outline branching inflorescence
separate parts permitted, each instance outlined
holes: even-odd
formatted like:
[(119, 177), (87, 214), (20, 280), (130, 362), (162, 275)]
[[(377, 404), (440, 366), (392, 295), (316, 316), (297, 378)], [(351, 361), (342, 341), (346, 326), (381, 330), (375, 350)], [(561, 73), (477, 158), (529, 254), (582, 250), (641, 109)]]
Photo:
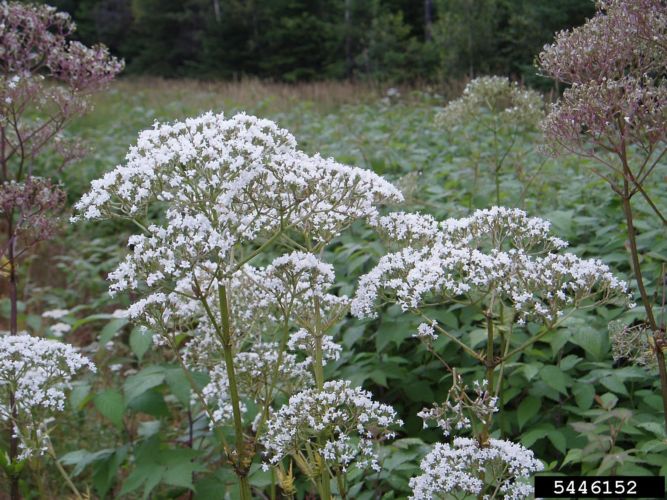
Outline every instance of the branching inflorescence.
[[(539, 65), (544, 74), (569, 85), (542, 125), (549, 148), (553, 154), (566, 152), (593, 159), (592, 171), (605, 180), (621, 200), (629, 246), (631, 270), (635, 277), (646, 316), (646, 328), (639, 327), (652, 337), (652, 348), (660, 376), (665, 424), (667, 430), (667, 371), (664, 354), (667, 344), (664, 322), (660, 325), (654, 312), (656, 305), (645, 282), (635, 228), (635, 196), (640, 195), (656, 221), (665, 229), (667, 219), (654, 198), (649, 180), (667, 153), (667, 82), (665, 70), (667, 62), (667, 5), (663, 0), (600, 0), (594, 17), (578, 28), (557, 34), (555, 42), (545, 47), (539, 58)], [(620, 329), (628, 334), (614, 337), (626, 343), (638, 329)], [(635, 336), (640, 345), (644, 336)]]
[[(274, 450), (272, 464), (282, 470), (282, 456), (290, 453), (296, 459), (312, 437), (306, 430), (309, 421), (300, 422), (291, 449), (276, 448), (275, 440), (262, 441), (262, 433), (290, 429), (287, 423), (275, 424), (273, 404), (278, 393), (291, 397), (289, 406), (324, 394), (324, 363), (339, 356), (341, 348), (327, 332), (349, 310), (349, 298), (331, 293), (335, 279), (333, 267), (320, 259), (321, 251), (334, 238), (359, 218), (375, 224), (379, 216), (378, 205), (403, 201), (400, 191), (376, 174), (298, 151), (294, 137), (274, 123), (241, 113), (229, 118), (211, 113), (172, 124), (156, 124), (153, 129), (142, 132), (123, 164), (92, 184), (92, 189), (77, 203), (75, 220), (117, 217), (132, 220), (143, 231), (129, 238), (130, 253), (109, 276), (111, 293), (130, 291), (138, 295), (127, 312), (130, 318), (160, 334), (156, 337), (180, 353), (175, 339), (180, 332), (191, 335), (182, 360), (185, 369), (204, 369), (211, 374), (211, 383), (203, 389), (200, 402), (214, 426), (233, 421), (237, 449), (227, 453), (239, 477), (242, 498), (250, 498), (247, 476), (258, 443)], [(361, 431), (366, 414), (353, 412), (342, 419), (353, 427), (317, 429), (319, 438), (332, 444), (315, 450), (312, 459), (321, 462), (310, 476), (324, 498), (330, 498), (330, 475), (335, 474), (340, 482), (351, 457), (350, 431), (361, 435), (362, 452), (370, 458), (370, 431)], [(340, 382), (340, 405), (370, 404), (369, 395)], [(252, 437), (246, 434), (245, 408), (250, 400), (259, 409), (252, 424)], [(165, 217), (161, 222), (147, 223), (147, 213), (151, 207), (160, 207)], [(269, 265), (257, 267), (253, 260), (268, 261)]]
[[(378, 219), (378, 230), (387, 240), (392, 251), (381, 258), (375, 268), (362, 277), (351, 305), (352, 313), (359, 317), (374, 317), (381, 303), (394, 303), (424, 319), (415, 334), (452, 374), (453, 385), (445, 402), (423, 409), (419, 414), (427, 427), (429, 421), (435, 421), (445, 435), (472, 431), (475, 439), (456, 437), (452, 444), (438, 444), (422, 463), (424, 474), (411, 480), (414, 499), (427, 499), (463, 493), (492, 498), (528, 498), (532, 493), (532, 486), (526, 482), (531, 473), (542, 469), (542, 464), (520, 445), (490, 438), (493, 415), (498, 409), (505, 362), (558, 326), (568, 312), (613, 301), (628, 302), (627, 287), (600, 260), (586, 260), (562, 251), (568, 244), (551, 234), (549, 222), (529, 217), (522, 210), (494, 207), (476, 211), (469, 218), (441, 220), (413, 213), (393, 213)], [(476, 306), (484, 316), (487, 335), (485, 351), (475, 351), (455, 332), (448, 332), (429, 314), (431, 309), (454, 303)], [(474, 382), (475, 394), (471, 396), (460, 375), (434, 352), (433, 344), (441, 335), (454, 342), (486, 369), (486, 380)], [(514, 330), (528, 322), (541, 323), (543, 329), (520, 344), (513, 339)]]
[(78, 353), (76, 349), (69, 345), (54, 341), (36, 338), (24, 332), (18, 335), (6, 335), (0, 335), (0, 419), (11, 424), (15, 435), (19, 438), (21, 452), (16, 460), (23, 460), (34, 454), (40, 455), (48, 450), (48, 436), (46, 426), (54, 414), (64, 411), (65, 392), (76, 373), (85, 368), (94, 371), (95, 367), (87, 358)]

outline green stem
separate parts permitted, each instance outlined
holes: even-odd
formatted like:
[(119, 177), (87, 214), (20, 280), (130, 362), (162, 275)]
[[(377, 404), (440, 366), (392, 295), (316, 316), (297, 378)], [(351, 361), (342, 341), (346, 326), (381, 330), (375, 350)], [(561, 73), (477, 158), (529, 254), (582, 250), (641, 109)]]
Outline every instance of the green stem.
[[(487, 336), (487, 349), (485, 361), (486, 369), (487, 391), (494, 391), (494, 372), (496, 364), (494, 358), (494, 334), (493, 311), (493, 296), (490, 305), (486, 312)], [(489, 417), (486, 422), (484, 422), (482, 431), (480, 437), (480, 445), (485, 446), (488, 442), (490, 434), (491, 417)]]
[(319, 390), (323, 390), (324, 381), (323, 360), (322, 337), (318, 335), (315, 339), (315, 352), (313, 368), (314, 373), (317, 386)]
[(229, 385), (230, 396), (234, 420), (237, 460), (236, 473), (238, 477), (240, 485), (240, 491), (242, 500), (251, 500), (251, 492), (247, 474), (249, 467), (246, 463), (244, 438), (242, 416), (240, 410), (240, 400), (234, 366), (230, 324), (229, 302), (228, 304), (226, 288), (220, 280), (218, 284), (219, 300), (219, 304), (221, 316), (221, 328), (217, 329), (222, 345)]
[(51, 443), (50, 438), (47, 438), (48, 448), (48, 453), (53, 459), (55, 463), (56, 467), (67, 485), (72, 492), (74, 496), (77, 500), (83, 500), (82, 496), (74, 484), (69, 476), (60, 463), (58, 459), (54, 449)]
[(344, 478), (342, 474), (339, 471), (336, 475), (336, 478), (338, 487), (339, 495), (340, 495), (342, 500), (346, 500), (347, 499), (347, 495), (346, 491)]
[(278, 372), (282, 364), (282, 362), (287, 343), (289, 339), (289, 325), (287, 321), (285, 321), (281, 341), (279, 346), (278, 357), (275, 365), (272, 371), (271, 378), (271, 383), (268, 392), (268, 396), (262, 411), (262, 415), (256, 429), (255, 435), (258, 439), (268, 418), (270, 405), (273, 400), (273, 394), (278, 378)]
[[(452, 335), (442, 328), (439, 324), (435, 323), (434, 328), (440, 333), (446, 336), (453, 341), (466, 352), (475, 359), (481, 362), (484, 362), (484, 358), (460, 340)], [(420, 311), (417, 311), (421, 317), (425, 319), (429, 324), (433, 322), (433, 320)]]
[(322, 458), (323, 471), (318, 482), (320, 491), (320, 495), (322, 500), (331, 500), (332, 497), (331, 492), (330, 479), (328, 469)]
[(634, 226), (633, 213), (630, 198), (628, 177), (627, 174), (630, 170), (624, 155), (622, 157), (625, 175), (624, 180), (624, 189), (622, 198), (623, 204), (623, 208), (626, 219), (626, 226), (630, 248), (632, 269), (640, 294), (647, 318), (647, 322), (652, 331), (655, 342), (654, 351), (658, 367), (664, 416), (664, 423), (665, 429), (667, 432), (667, 368), (665, 365), (665, 359), (663, 351), (663, 343), (662, 338), (658, 335), (659, 329), (653, 313), (652, 305), (644, 284), (639, 259), (639, 255)]

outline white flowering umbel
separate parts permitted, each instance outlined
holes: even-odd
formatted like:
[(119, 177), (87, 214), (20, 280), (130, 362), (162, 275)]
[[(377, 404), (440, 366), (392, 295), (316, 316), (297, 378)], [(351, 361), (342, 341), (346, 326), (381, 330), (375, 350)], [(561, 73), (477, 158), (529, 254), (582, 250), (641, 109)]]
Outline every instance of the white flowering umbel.
[[(425, 426), (432, 420), (447, 434), (472, 431), (473, 439), (454, 438), (454, 445), (438, 444), (422, 463), (423, 475), (413, 479), (414, 498), (440, 498), (450, 493), (484, 494), (489, 497), (522, 498), (530, 494), (530, 487), (517, 480), (537, 469), (539, 463), (534, 460), (531, 452), (511, 443), (491, 439), (492, 418), (497, 408), (502, 379), (496, 383), (495, 378), (505, 376), (504, 363), (557, 328), (567, 315), (576, 309), (598, 306), (614, 300), (628, 302), (627, 285), (615, 277), (600, 260), (582, 259), (571, 253), (561, 253), (568, 243), (552, 235), (548, 221), (529, 217), (522, 210), (493, 207), (487, 210), (477, 210), (469, 217), (439, 221), (430, 216), (396, 213), (378, 219), (377, 227), (387, 240), (392, 251), (381, 258), (375, 268), (361, 278), (351, 306), (352, 313), (359, 317), (375, 317), (378, 304), (395, 302), (405, 311), (414, 313), (423, 320), (415, 334), (453, 376), (453, 384), (446, 401), (420, 411)], [(433, 317), (430, 311), (448, 304), (465, 304), (478, 309), (487, 334), (484, 349), (479, 351), (466, 343), (468, 336), (445, 330)], [(485, 372), (485, 382), (475, 382), (475, 395), (470, 395), (458, 374), (435, 351), (435, 340), (444, 335), (476, 361)], [(530, 321), (543, 325), (537, 332), (524, 332), (521, 342), (516, 338), (515, 329)]]
[[(540, 93), (522, 88), (517, 84), (504, 77), (490, 76), (473, 79), (466, 87), (461, 97), (449, 103), (436, 117), (436, 123), (442, 127), (449, 140), (461, 150), (458, 158), (466, 168), (459, 168), (464, 186), (472, 180), (469, 190), (470, 197), (484, 195), (487, 172), (493, 176), (495, 187), (495, 203), (501, 204), (501, 175), (511, 168), (514, 174), (513, 185), (518, 180), (521, 187), (520, 193), (512, 193), (512, 202), (516, 199), (524, 200), (529, 187), (534, 190), (542, 175), (538, 169), (528, 168), (526, 158), (535, 157), (534, 145), (540, 142), (534, 136), (538, 134), (540, 120), (544, 117), (545, 105)], [(485, 143), (488, 147), (479, 147), (480, 142)]]
[(47, 421), (64, 410), (66, 390), (76, 373), (85, 368), (95, 371), (95, 367), (91, 361), (77, 352), (74, 347), (59, 342), (37, 338), (25, 333), (13, 336), (0, 335), (0, 419), (11, 423), (20, 441), (21, 452), (18, 459), (23, 460), (34, 454), (40, 455), (47, 451), (48, 437), (46, 430)]
[[(357, 220), (377, 223), (380, 205), (403, 201), (400, 190), (374, 173), (300, 151), (293, 136), (270, 121), (242, 114), (229, 117), (209, 113), (174, 124), (158, 124), (142, 133), (126, 157), (126, 162), (92, 183), (92, 189), (77, 203), (75, 220), (118, 217), (132, 220), (143, 232), (129, 237), (129, 253), (109, 276), (111, 293), (130, 292), (136, 297), (127, 312), (131, 320), (150, 327), (164, 343), (173, 348), (185, 366), (204, 368), (212, 374), (212, 382), (199, 401), (205, 409), (213, 399), (215, 412), (208, 412), (214, 422), (233, 419), (236, 449), (224, 449), (239, 479), (241, 499), (251, 498), (248, 476), (258, 438), (272, 409), (273, 399), (279, 391), (295, 391), (307, 385), (305, 367), (311, 367), (317, 387), (322, 388), (324, 360), (337, 354), (325, 332), (348, 310), (349, 300), (331, 293), (334, 277), (333, 268), (317, 257), (331, 240)], [(260, 406), (254, 434), (248, 435), (243, 417), (244, 398), (252, 400)], [(175, 340), (181, 332), (192, 336), (184, 360)], [(306, 356), (287, 352), (291, 332), (305, 330), (291, 345), (295, 349), (306, 350)], [(258, 267), (254, 259), (267, 263), (266, 254), (279, 255), (267, 267)], [(322, 473), (322, 490), (328, 492), (329, 471)], [(149, 212), (161, 216), (147, 221)]]
[(548, 325), (554, 325), (566, 309), (604, 303), (618, 297), (626, 297), (626, 284), (615, 277), (601, 261), (581, 259), (572, 254), (555, 253), (567, 244), (549, 233), (549, 223), (540, 219), (527, 217), (522, 210), (494, 207), (487, 210), (478, 210), (469, 217), (438, 222), (427, 216), (421, 222), (416, 214), (394, 214), (380, 219), (379, 224), (393, 241), (407, 244), (400, 250), (383, 256), (375, 268), (361, 278), (352, 305), (352, 313), (359, 317), (374, 316), (377, 299), (398, 303), (405, 310), (416, 310), (454, 299), (477, 302), (482, 298), (492, 296), (509, 304), (515, 311), (519, 322), (538, 320)]
[[(252, 351), (240, 352), (234, 356), (235, 373), (239, 391), (244, 398), (252, 401), (259, 406), (267, 406), (271, 401), (264, 401), (268, 396), (266, 391), (273, 384), (275, 388), (287, 394), (292, 394), (305, 387), (312, 385), (313, 378), (310, 372), (311, 358), (299, 362), (296, 355), (289, 353), (285, 353), (279, 357), (278, 343), (258, 343), (253, 346)], [(202, 390), (203, 395), (209, 400), (215, 409), (212, 414), (214, 422), (230, 421), (233, 417), (229, 391), (229, 381), (222, 359), (219, 363), (210, 367), (209, 375), (211, 380)], [(247, 411), (242, 406), (242, 412)]]
[[(426, 500), (456, 497), (460, 495), (480, 496), (485, 499), (503, 498), (509, 500), (532, 498), (533, 488), (529, 480), (533, 473), (543, 470), (543, 464), (535, 458), (531, 451), (518, 444), (503, 440), (491, 439), (488, 446), (482, 448), (475, 439), (458, 437), (454, 439), (452, 445), (440, 443), (436, 444), (434, 448), (422, 461), (420, 465), (423, 474), (410, 480), (410, 486), (413, 491), (411, 500)], [(483, 480), (480, 476), (480, 471), (484, 471)]]
[(335, 380), (323, 383), (323, 389), (308, 389), (291, 397), (288, 404), (284, 406), (268, 421), (267, 430), (262, 442), (266, 450), (268, 464), (276, 465), (287, 455), (291, 456), (310, 478), (314, 476), (313, 465), (307, 457), (316, 451), (333, 470), (344, 471), (353, 464), (360, 468), (380, 469), (375, 448), (377, 442), (394, 437), (394, 429), (403, 424), (390, 406), (373, 401), (371, 393), (358, 388), (353, 388), (349, 381)]

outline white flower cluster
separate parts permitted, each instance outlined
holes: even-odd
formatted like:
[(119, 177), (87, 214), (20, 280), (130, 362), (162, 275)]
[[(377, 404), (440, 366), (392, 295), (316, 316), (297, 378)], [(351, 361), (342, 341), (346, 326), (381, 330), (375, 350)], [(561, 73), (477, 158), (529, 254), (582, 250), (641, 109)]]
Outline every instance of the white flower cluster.
[(307, 389), (291, 397), (288, 403), (275, 413), (268, 422), (266, 433), (262, 439), (270, 465), (278, 464), (286, 455), (303, 452), (309, 449), (320, 454), (330, 466), (338, 467), (344, 470), (353, 463), (360, 468), (370, 467), (375, 470), (379, 470), (378, 458), (374, 442), (394, 437), (391, 427), (401, 426), (402, 422), (390, 406), (373, 401), (370, 393), (359, 388), (352, 388), (349, 381), (335, 380), (324, 383), (323, 390)]
[[(292, 334), (289, 339), (287, 346), (290, 351), (302, 351), (312, 356), (316, 349), (316, 338), (307, 330), (302, 328)], [(342, 346), (338, 344), (334, 341), (332, 336), (326, 335), (321, 336), (321, 346), (323, 357), (323, 364), (330, 360), (339, 360), (342, 350)]]
[[(80, 369), (87, 368), (95, 372), (95, 367), (91, 361), (77, 352), (74, 347), (59, 342), (36, 338), (24, 332), (18, 335), (0, 335), (0, 420), (12, 421), (15, 434), (21, 438), (23, 459), (35, 452), (42, 452), (41, 429), (44, 420), (52, 414), (64, 410), (65, 392), (74, 376)], [(13, 410), (9, 400), (9, 391), (14, 393), (15, 402)]]
[(49, 310), (42, 313), (42, 317), (47, 318), (55, 319), (57, 320), (62, 318), (70, 313), (70, 311), (66, 309), (55, 309), (53, 310)]
[(430, 408), (424, 408), (417, 415), (424, 420), (423, 427), (428, 428), (428, 421), (433, 420), (442, 431), (445, 436), (449, 436), (452, 430), (460, 431), (470, 429), (472, 425), (470, 415), (482, 423), (490, 422), (492, 415), (498, 411), (498, 398), (492, 395), (487, 389), (487, 381), (474, 381), (474, 399), (468, 395), (468, 387), (462, 383), (461, 375), (454, 371), (453, 378), (454, 382), (445, 401)]
[[(290, 393), (295, 392), (312, 384), (312, 377), (309, 370), (312, 360), (298, 361), (296, 354), (284, 353), (280, 365), (278, 365), (278, 345), (274, 343), (259, 343), (254, 345), (252, 351), (240, 352), (234, 355), (235, 375), (240, 393), (243, 397), (252, 399), (256, 403), (262, 403), (262, 398), (266, 396), (265, 390), (274, 383), (276, 387)], [(232, 409), (229, 391), (229, 381), (224, 363), (221, 361), (209, 371), (211, 381), (202, 389), (202, 396), (216, 407), (212, 415), (214, 422), (220, 422), (231, 420), (232, 416)], [(272, 381), (275, 372), (276, 381)]]
[(417, 337), (422, 339), (426, 341), (433, 341), (437, 339), (437, 334), (436, 336), (434, 328), (437, 322), (433, 321), (430, 323), (420, 323), (415, 334), (413, 334), (413, 337)]
[[(291, 335), (290, 351), (303, 350), (309, 353), (314, 352), (315, 336), (322, 338), (325, 359), (338, 359), (341, 349), (330, 338), (322, 334), (348, 310), (350, 300), (345, 296), (337, 296), (327, 292), (333, 286), (335, 277), (333, 267), (321, 261), (312, 253), (294, 252), (277, 258), (269, 266), (258, 268), (248, 265), (243, 266), (227, 283), (233, 329), (232, 334), (236, 350), (243, 351), (244, 345), (256, 343), (280, 335), (283, 328), (291, 328), (296, 324), (298, 330)], [(189, 322), (197, 325), (191, 332), (194, 337), (186, 346), (186, 355), (190, 363), (205, 367), (218, 363), (219, 340), (211, 323), (199, 301), (184, 296), (192, 293), (192, 283), (182, 279), (181, 286), (169, 295), (169, 308), (152, 304), (143, 310), (142, 317), (150, 321), (163, 322), (168, 313), (171, 320), (180, 319), (173, 327), (182, 331)], [(209, 304), (217, 304), (218, 282), (209, 275), (198, 278), (201, 288), (208, 290), (207, 297)], [(212, 312), (219, 322), (219, 312), (216, 307)]]
[(544, 102), (542, 97), (539, 93), (532, 90), (521, 89), (517, 83), (511, 82), (508, 78), (495, 76), (486, 76), (472, 80), (465, 88), (462, 97), (449, 103), (445, 109), (437, 115), (436, 120), (441, 126), (452, 127), (468, 123), (472, 120), (482, 120), (487, 114), (497, 119), (499, 125), (512, 127), (535, 128), (544, 114)]
[(377, 229), (388, 239), (410, 246), (419, 246), (437, 243), (460, 246), (464, 245), (488, 247), (490, 245), (497, 249), (517, 248), (536, 253), (545, 253), (566, 248), (568, 243), (550, 233), (551, 224), (547, 221), (536, 217), (529, 217), (524, 210), (495, 206), (488, 209), (476, 210), (471, 216), (456, 219), (452, 217), (439, 222), (430, 215), (416, 213), (394, 212), (378, 219)]
[(319, 313), (321, 322), (328, 323), (337, 319), (346, 311), (349, 304), (349, 298), (345, 296), (336, 296), (327, 292), (334, 285), (335, 275), (333, 266), (323, 262), (313, 254), (296, 251), (276, 258), (267, 268), (254, 268), (246, 265), (243, 270), (253, 290), (254, 299), (248, 302), (248, 307), (265, 311), (275, 311), (275, 315), (289, 318), (305, 326), (309, 324), (314, 314)]
[(144, 234), (132, 236), (129, 241), (130, 252), (110, 276), (112, 292), (140, 291), (141, 299), (130, 308), (130, 316), (137, 318), (143, 315), (146, 308), (155, 307), (158, 312), (173, 309), (183, 302), (182, 295), (198, 271), (229, 279), (238, 269), (235, 261), (252, 247), (290, 233), (313, 245), (329, 241), (356, 219), (376, 220), (378, 213), (377, 204), (403, 201), (400, 191), (379, 176), (367, 170), (345, 166), (319, 156), (308, 156), (297, 149), (294, 137), (271, 121), (241, 114), (228, 118), (208, 113), (197, 118), (155, 127), (140, 134), (137, 144), (129, 150), (126, 162), (92, 183), (92, 189), (75, 205), (79, 214), (74, 220), (117, 216), (141, 220), (151, 206), (165, 207), (166, 223), (149, 225)]
[[(376, 267), (362, 277), (351, 307), (352, 313), (358, 317), (375, 316), (375, 303), (382, 293), (390, 301), (398, 303), (404, 310), (416, 309), (449, 299), (464, 297), (475, 301), (491, 292), (513, 304), (520, 323), (530, 318), (552, 324), (568, 308), (581, 307), (585, 302), (604, 303), (620, 297), (627, 300), (627, 285), (612, 274), (607, 266), (598, 260), (579, 258), (572, 254), (551, 253), (563, 248), (567, 244), (549, 234), (549, 224), (539, 219), (526, 217), (522, 210), (493, 207), (492, 209), (476, 211), (471, 217), (443, 221), (436, 232), (420, 234), (419, 242), (382, 257)], [(390, 235), (410, 234), (401, 224), (401, 216), (393, 216), (393, 225), (388, 225)], [(430, 217), (421, 227), (435, 227)], [(403, 220), (407, 226), (414, 218), (412, 214)]]
[[(440, 443), (423, 459), (420, 465), (423, 474), (410, 480), (410, 486), (413, 491), (411, 499), (416, 500), (438, 499), (448, 494), (453, 495), (467, 494), (477, 496), (483, 493), (486, 485), (492, 491), (497, 490), (506, 500), (515, 500), (533, 497), (533, 487), (528, 481), (533, 473), (543, 470), (543, 464), (535, 458), (531, 451), (518, 444), (502, 440), (490, 439), (487, 447), (481, 447), (475, 439), (456, 437), (452, 445)], [(482, 471), (486, 471), (487, 485), (481, 478)], [(482, 498), (489, 499), (492, 495), (485, 494)]]

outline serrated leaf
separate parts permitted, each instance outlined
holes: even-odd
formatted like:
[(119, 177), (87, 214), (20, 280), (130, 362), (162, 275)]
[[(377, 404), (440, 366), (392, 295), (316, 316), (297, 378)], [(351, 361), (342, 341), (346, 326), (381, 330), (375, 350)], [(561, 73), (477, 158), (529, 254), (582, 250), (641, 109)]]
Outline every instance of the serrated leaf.
[(123, 415), (125, 408), (123, 396), (115, 389), (109, 389), (97, 394), (93, 399), (93, 403), (99, 412), (113, 423), (116, 427), (121, 428), (123, 427)]

